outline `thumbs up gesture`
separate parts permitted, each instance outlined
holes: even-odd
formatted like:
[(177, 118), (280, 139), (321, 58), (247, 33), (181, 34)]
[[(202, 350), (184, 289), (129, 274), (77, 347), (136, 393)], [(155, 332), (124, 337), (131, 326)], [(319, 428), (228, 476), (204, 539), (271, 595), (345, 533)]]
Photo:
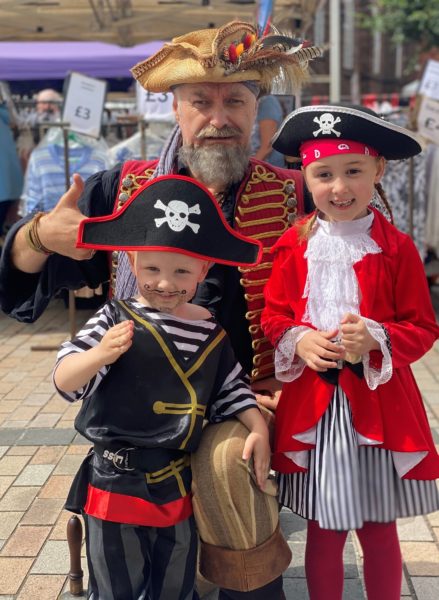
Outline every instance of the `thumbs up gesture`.
[(86, 260), (92, 257), (95, 252), (88, 249), (82, 249), (76, 248), (77, 236), (80, 223), (85, 217), (78, 208), (78, 202), (84, 190), (84, 183), (79, 174), (73, 174), (73, 184), (60, 199), (55, 207), (48, 214), (41, 218), (38, 224), (38, 235), (43, 245), (55, 253), (60, 254), (78, 260)]

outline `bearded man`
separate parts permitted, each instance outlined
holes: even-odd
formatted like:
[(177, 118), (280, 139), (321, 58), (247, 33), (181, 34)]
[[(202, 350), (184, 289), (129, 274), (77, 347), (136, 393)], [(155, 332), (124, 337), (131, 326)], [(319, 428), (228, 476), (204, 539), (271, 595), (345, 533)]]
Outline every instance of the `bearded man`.
[[(174, 39), (153, 56), (132, 68), (134, 76), (146, 90), (153, 92), (173, 92), (176, 126), (158, 161), (131, 161), (91, 177), (84, 186), (76, 174), (72, 185), (53, 210), (17, 224), (10, 233), (4, 249), (0, 274), (0, 294), (3, 311), (22, 321), (32, 322), (41, 315), (55, 291), (61, 288), (95, 287), (109, 279), (114, 297), (129, 297), (136, 293), (126, 253), (112, 253), (111, 265), (105, 252), (92, 253), (75, 247), (79, 225), (85, 216), (107, 215), (118, 209), (151, 178), (170, 173), (181, 173), (198, 179), (215, 195), (226, 220), (240, 233), (261, 240), (264, 248), (262, 263), (252, 270), (220, 265), (212, 266), (193, 301), (210, 309), (229, 335), (237, 357), (247, 372), (260, 403), (273, 409), (277, 401), (277, 386), (274, 380), (272, 348), (262, 333), (259, 322), (263, 304), (263, 288), (271, 269), (271, 247), (303, 208), (303, 184), (300, 172), (277, 168), (250, 158), (250, 140), (259, 94), (271, 92), (272, 82), (283, 83), (285, 92), (289, 92), (305, 78), (308, 60), (320, 54), (319, 50), (278, 35), (259, 38), (252, 24), (233, 21), (219, 28), (196, 31)], [(239, 423), (233, 419), (224, 424), (206, 426), (200, 448), (193, 457), (193, 508), (201, 541), (199, 570), (206, 578), (220, 587), (220, 599), (283, 599), (282, 574), (290, 562), (291, 553), (279, 530), (278, 509), (275, 486), (267, 486), (264, 494), (257, 488), (251, 466), (241, 459), (246, 434)], [(190, 219), (190, 215), (164, 214), (170, 225), (175, 218)]]

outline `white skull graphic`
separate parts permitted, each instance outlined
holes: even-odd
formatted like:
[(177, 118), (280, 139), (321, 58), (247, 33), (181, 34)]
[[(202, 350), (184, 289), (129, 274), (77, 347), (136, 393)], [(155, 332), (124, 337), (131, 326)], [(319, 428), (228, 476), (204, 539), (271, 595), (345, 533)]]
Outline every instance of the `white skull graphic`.
[(335, 131), (334, 127), (336, 123), (341, 122), (341, 119), (338, 117), (335, 118), (331, 113), (325, 113), (320, 116), (320, 118), (314, 117), (313, 121), (319, 125), (319, 129), (313, 132), (314, 138), (321, 133), (324, 135), (327, 135), (333, 133), (338, 137), (341, 135), (341, 132)]
[(159, 227), (166, 221), (168, 225), (173, 231), (178, 232), (183, 231), (186, 226), (190, 227), (194, 233), (198, 233), (200, 225), (189, 222), (189, 214), (200, 214), (200, 209), (198, 203), (192, 207), (189, 207), (185, 202), (178, 200), (171, 200), (167, 206), (159, 199), (155, 202), (154, 207), (163, 210), (166, 215), (162, 218), (156, 218), (155, 221), (156, 226)]

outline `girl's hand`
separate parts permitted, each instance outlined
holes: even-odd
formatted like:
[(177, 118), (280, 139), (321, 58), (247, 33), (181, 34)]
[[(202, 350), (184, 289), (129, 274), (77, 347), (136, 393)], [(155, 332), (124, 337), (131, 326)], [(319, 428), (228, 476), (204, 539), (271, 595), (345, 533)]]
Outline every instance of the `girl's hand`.
[(270, 468), (270, 463), (271, 451), (268, 438), (268, 430), (264, 431), (254, 431), (250, 432), (246, 439), (242, 457), (244, 461), (248, 461), (253, 454), (254, 469), (258, 486), (263, 492), (265, 488), (265, 484), (269, 474)]
[[(343, 316), (340, 326), (341, 342), (345, 348), (346, 354), (360, 356), (368, 353), (372, 350), (380, 350), (380, 344), (372, 336), (369, 332), (365, 323), (359, 315), (348, 313)], [(347, 358), (349, 361), (349, 356)]]
[(330, 368), (337, 368), (337, 360), (343, 359), (345, 351), (344, 346), (331, 341), (329, 341), (338, 335), (338, 330), (326, 331), (321, 331), (311, 330), (305, 334), (296, 346), (296, 353), (306, 364), (310, 368), (315, 371), (322, 372), (326, 371)]
[(124, 353), (131, 347), (134, 327), (134, 321), (124, 321), (110, 328), (105, 334), (97, 347), (99, 354), (102, 359), (102, 364), (112, 364)]

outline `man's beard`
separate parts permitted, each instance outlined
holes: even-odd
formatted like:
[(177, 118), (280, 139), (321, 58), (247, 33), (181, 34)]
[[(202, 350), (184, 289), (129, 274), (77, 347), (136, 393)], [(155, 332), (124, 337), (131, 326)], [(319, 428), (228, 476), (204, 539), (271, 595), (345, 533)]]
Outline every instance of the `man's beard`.
[(240, 182), (243, 178), (249, 163), (250, 149), (238, 145), (232, 146), (219, 143), (206, 146), (201, 146), (183, 145), (179, 151), (179, 159), (190, 171), (193, 176), (199, 179), (202, 183), (208, 187), (215, 187), (222, 190), (234, 183)]

